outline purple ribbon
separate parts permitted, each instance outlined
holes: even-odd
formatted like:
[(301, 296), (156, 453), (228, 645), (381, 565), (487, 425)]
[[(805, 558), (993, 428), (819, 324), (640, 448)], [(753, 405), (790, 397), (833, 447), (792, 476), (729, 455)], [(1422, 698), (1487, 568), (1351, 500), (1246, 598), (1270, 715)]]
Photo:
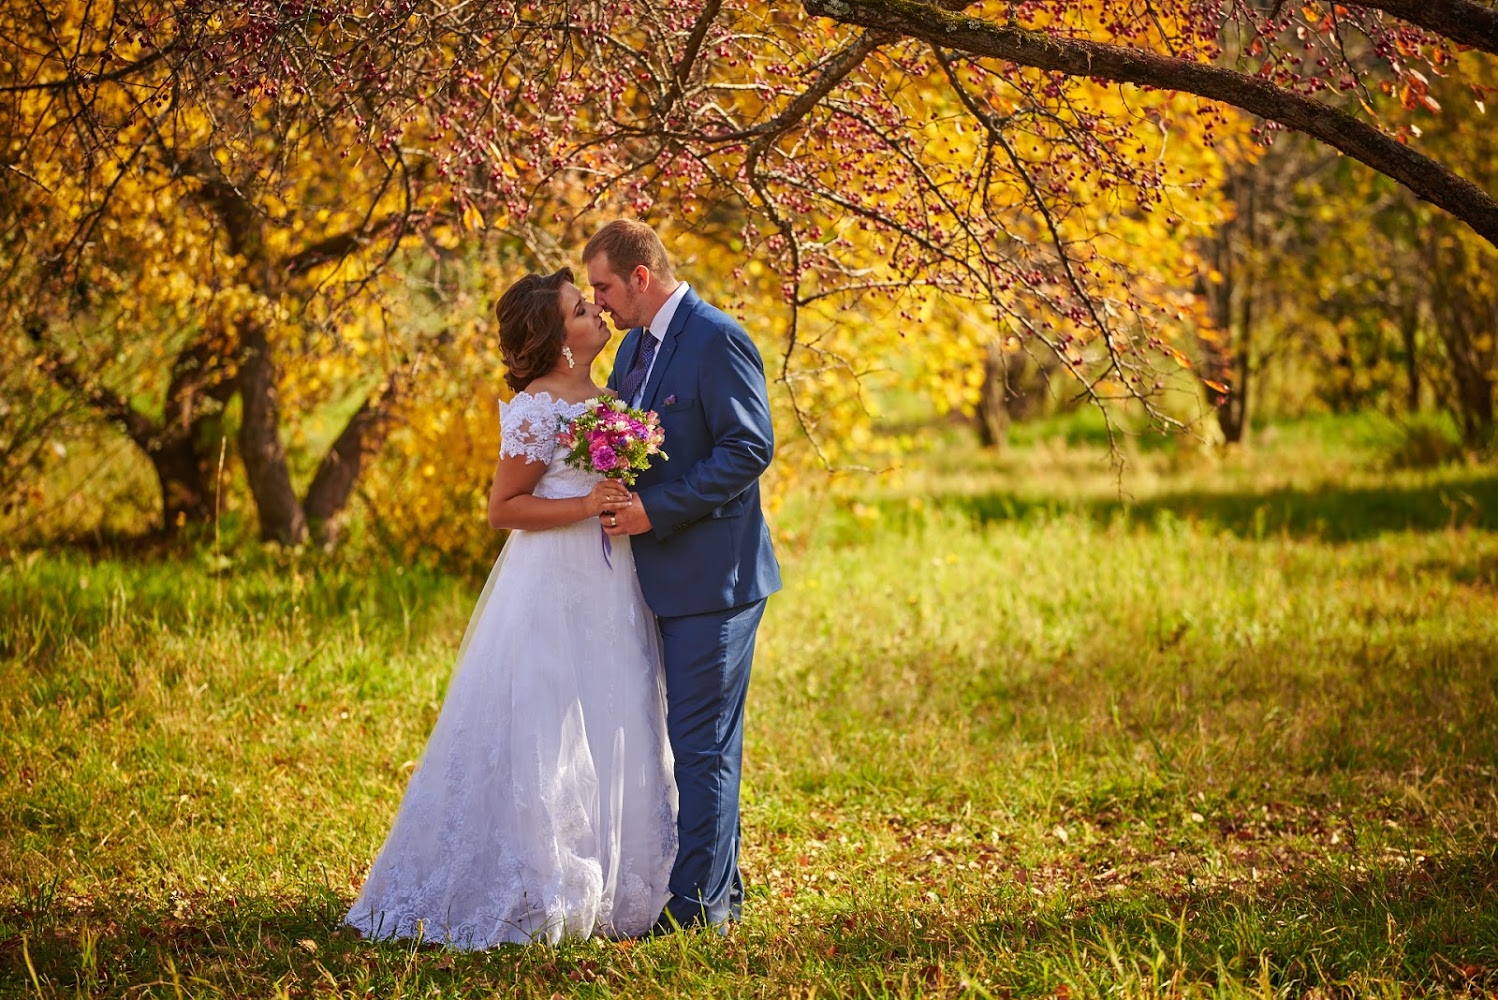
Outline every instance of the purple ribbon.
[(600, 530), (601, 534), (603, 555), (607, 566), (612, 570), (611, 553), (611, 542), (609, 537), (600, 522)]

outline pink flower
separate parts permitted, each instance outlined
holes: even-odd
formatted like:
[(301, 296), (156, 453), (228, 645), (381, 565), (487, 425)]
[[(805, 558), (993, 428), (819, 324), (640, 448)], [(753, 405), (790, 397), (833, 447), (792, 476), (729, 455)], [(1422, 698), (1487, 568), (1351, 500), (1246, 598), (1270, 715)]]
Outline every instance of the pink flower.
[(590, 455), (593, 466), (598, 472), (606, 472), (614, 470), (617, 464), (618, 457), (613, 448), (606, 444), (596, 444), (591, 448)]

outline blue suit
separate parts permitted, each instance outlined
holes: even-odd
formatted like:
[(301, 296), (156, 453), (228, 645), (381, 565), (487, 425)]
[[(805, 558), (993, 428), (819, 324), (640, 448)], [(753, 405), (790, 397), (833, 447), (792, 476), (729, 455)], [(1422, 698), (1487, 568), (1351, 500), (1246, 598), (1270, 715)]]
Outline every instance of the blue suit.
[[(738, 917), (742, 886), (737, 865), (744, 704), (757, 629), (768, 595), (781, 588), (780, 574), (760, 502), (758, 478), (771, 461), (775, 444), (761, 356), (739, 324), (689, 289), (678, 305), (641, 396), (641, 407), (659, 412), (669, 459), (640, 474), (635, 486), (653, 529), (630, 540), (642, 591), (661, 627), (667, 694), (667, 721), (680, 797), (678, 857), (669, 883), (673, 896), (666, 910), (679, 924), (722, 924)], [(635, 328), (622, 339), (608, 385), (615, 389), (636, 358), (644, 331)]]

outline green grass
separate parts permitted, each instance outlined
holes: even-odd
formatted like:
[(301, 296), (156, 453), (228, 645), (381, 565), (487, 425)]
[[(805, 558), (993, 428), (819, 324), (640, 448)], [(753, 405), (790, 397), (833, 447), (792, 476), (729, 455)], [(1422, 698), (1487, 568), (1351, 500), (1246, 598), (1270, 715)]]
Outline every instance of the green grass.
[(579, 943), (468, 955), (351, 940), (335, 930), (381, 840), (437, 708), (479, 581), (361, 561), (247, 549), (218, 576), (207, 558), (131, 558), (57, 550), (13, 555), (0, 571), (0, 994), (55, 996), (1241, 996), (1481, 995), (1498, 987), (1498, 476), (1481, 466), (1397, 471), (1378, 460), (1384, 440), (1322, 424), (1223, 459), (1178, 448), (1133, 452), (1121, 486), (1094, 446), (1042, 433), (1005, 455), (980, 455), (960, 439), (888, 482), (852, 481), (790, 501), (780, 518), (787, 590), (770, 603), (751, 693), (745, 808), (746, 919), (729, 940), (692, 936), (629, 944)]

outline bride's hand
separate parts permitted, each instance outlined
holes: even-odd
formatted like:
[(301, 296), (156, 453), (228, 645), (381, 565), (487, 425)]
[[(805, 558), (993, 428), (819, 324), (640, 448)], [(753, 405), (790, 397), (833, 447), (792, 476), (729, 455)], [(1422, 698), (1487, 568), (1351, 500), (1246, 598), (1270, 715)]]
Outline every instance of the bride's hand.
[(619, 480), (605, 479), (597, 483), (587, 496), (589, 516), (598, 516), (623, 509), (631, 505), (629, 489)]

